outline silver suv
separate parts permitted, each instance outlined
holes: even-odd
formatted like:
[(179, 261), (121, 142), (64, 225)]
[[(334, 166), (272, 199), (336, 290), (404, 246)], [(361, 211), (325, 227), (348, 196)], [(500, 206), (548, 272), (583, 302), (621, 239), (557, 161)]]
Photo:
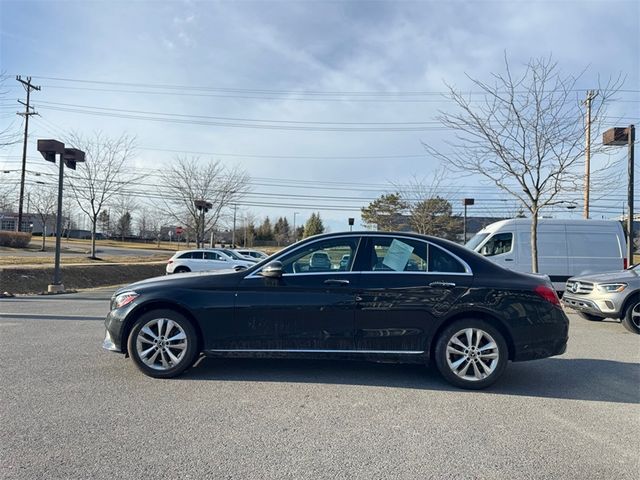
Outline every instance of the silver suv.
[(624, 326), (633, 333), (640, 334), (640, 263), (620, 272), (609, 273), (575, 277), (570, 278), (566, 283), (566, 288), (562, 300), (565, 306), (575, 309), (583, 318), (593, 321), (599, 321), (605, 318), (620, 318)]

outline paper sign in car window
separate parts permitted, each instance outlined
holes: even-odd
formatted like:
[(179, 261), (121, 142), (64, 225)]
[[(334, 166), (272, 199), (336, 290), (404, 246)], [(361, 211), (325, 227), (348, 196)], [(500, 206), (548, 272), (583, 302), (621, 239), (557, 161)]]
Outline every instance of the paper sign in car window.
[(394, 239), (391, 244), (383, 261), (383, 265), (395, 271), (404, 271), (406, 265), (414, 249), (414, 248), (409, 245), (398, 240)]

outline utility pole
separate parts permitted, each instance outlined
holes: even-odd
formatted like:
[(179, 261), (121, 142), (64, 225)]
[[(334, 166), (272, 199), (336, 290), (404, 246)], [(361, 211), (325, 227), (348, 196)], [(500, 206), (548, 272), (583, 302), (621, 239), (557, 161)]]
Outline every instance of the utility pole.
[(585, 169), (584, 192), (584, 208), (583, 215), (585, 219), (589, 219), (590, 189), (590, 156), (591, 134), (591, 104), (593, 99), (595, 99), (598, 93), (593, 90), (588, 90), (585, 102), (587, 109), (586, 120), (585, 124), (586, 134), (585, 157)]
[(628, 232), (627, 251), (627, 264), (629, 267), (634, 264), (634, 259), (633, 255), (634, 251), (634, 206), (633, 202), (634, 198), (634, 154), (635, 132), (635, 125), (630, 125), (627, 130), (628, 154), (628, 211), (627, 228)]
[(24, 190), (26, 167), (27, 146), (28, 136), (29, 116), (38, 114), (30, 107), (30, 94), (31, 90), (40, 91), (41, 87), (32, 85), (30, 76), (25, 82), (20, 76), (16, 76), (16, 80), (22, 84), (25, 89), (27, 94), (26, 99), (26, 103), (19, 100), (17, 101), (25, 107), (25, 112), (17, 112), (18, 115), (25, 117), (25, 123), (23, 149), (21, 175), (19, 199), (18, 218), (16, 226), (16, 231), (20, 231), (22, 222), (23, 212)]

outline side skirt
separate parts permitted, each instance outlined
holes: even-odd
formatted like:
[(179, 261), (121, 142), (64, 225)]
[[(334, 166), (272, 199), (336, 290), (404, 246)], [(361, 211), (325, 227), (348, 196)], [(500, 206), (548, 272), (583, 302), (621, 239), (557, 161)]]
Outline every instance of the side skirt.
[(231, 349), (227, 350), (221, 349), (205, 350), (204, 356), (218, 358), (266, 358), (299, 359), (338, 360), (347, 360), (366, 361), (384, 363), (399, 363), (426, 364), (429, 360), (429, 356), (427, 352), (421, 351), (383, 351), (361, 350), (265, 350)]

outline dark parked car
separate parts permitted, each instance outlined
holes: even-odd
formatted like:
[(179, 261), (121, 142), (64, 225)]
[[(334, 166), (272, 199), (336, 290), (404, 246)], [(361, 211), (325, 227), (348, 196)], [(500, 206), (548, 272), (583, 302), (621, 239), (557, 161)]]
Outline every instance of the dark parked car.
[[(509, 361), (529, 360), (563, 354), (568, 337), (568, 322), (548, 278), (506, 270), (462, 246), (441, 239), (406, 233), (355, 232), (320, 235), (295, 244), (266, 260), (243, 271), (197, 273), (148, 279), (118, 290), (112, 297), (104, 348), (129, 355), (141, 371), (153, 377), (168, 378), (184, 372), (199, 356), (319, 358), (361, 359), (426, 364), (432, 360), (448, 382), (464, 388), (484, 388), (499, 378)], [(345, 254), (353, 259), (347, 271), (340, 266)]]

